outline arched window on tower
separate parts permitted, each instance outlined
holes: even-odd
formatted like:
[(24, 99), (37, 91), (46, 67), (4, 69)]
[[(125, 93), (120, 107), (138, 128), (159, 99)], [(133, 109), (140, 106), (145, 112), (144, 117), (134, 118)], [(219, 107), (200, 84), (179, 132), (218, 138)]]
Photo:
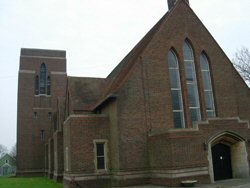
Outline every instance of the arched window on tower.
[(170, 81), (171, 89), (172, 102), (173, 114), (174, 124), (175, 128), (185, 128), (185, 124), (183, 108), (182, 95), (181, 85), (180, 81), (179, 66), (178, 60), (173, 50), (170, 50), (168, 53), (168, 65)]
[(214, 117), (216, 116), (215, 112), (215, 108), (214, 101), (212, 85), (211, 81), (210, 70), (209, 66), (208, 59), (204, 52), (203, 52), (200, 57), (200, 63), (202, 75), (203, 84), (205, 100), (206, 111), (207, 113), (207, 117)]
[(40, 68), (40, 94), (46, 94), (46, 67), (44, 63), (43, 63)]
[(39, 95), (39, 77), (38, 74), (35, 78), (35, 95)]
[(193, 122), (198, 121), (201, 119), (200, 108), (199, 98), (197, 84), (196, 73), (194, 61), (193, 49), (192, 48), (188, 41), (185, 41), (183, 47), (183, 51), (185, 70), (186, 80), (188, 96), (189, 105), (189, 109), (191, 117), (191, 121)]
[(51, 80), (50, 76), (48, 76), (47, 81), (47, 95), (51, 95)]

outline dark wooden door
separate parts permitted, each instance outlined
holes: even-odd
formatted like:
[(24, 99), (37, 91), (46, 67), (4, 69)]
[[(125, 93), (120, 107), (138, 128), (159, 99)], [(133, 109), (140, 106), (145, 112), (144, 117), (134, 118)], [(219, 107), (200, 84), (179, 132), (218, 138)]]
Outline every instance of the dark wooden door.
[(214, 179), (217, 180), (229, 179), (232, 178), (232, 174), (231, 159), (231, 151), (229, 146), (219, 143), (212, 147), (213, 168), (214, 172)]

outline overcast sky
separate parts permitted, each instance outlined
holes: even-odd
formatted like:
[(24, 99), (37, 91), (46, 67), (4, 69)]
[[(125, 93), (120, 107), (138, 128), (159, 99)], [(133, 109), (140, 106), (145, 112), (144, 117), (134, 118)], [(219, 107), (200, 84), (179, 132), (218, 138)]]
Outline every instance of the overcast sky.
[[(167, 0), (0, 0), (0, 84), (1, 88), (0, 97), (0, 143), (9, 148), (16, 143), (17, 89), (20, 49), (23, 48), (38, 48), (67, 50), (67, 73), (71, 76), (106, 77), (111, 71), (134, 46), (163, 15), (167, 10)], [(190, 5), (207, 28), (231, 60), (235, 51), (243, 46), (250, 48), (250, 0), (190, 0)]]

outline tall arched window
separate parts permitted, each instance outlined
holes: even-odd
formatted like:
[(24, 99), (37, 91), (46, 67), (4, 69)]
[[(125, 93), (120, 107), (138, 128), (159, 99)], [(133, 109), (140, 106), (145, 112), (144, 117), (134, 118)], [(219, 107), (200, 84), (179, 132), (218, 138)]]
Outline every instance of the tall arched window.
[(215, 108), (213, 95), (213, 91), (211, 81), (210, 70), (208, 60), (206, 55), (204, 54), (206, 53), (202, 53), (200, 57), (201, 70), (202, 74), (203, 84), (205, 100), (206, 111), (207, 113), (207, 117), (215, 117)]
[(35, 95), (38, 95), (39, 93), (39, 78), (38, 74), (35, 78)]
[(46, 94), (46, 67), (44, 63), (43, 63), (40, 68), (40, 94)]
[(172, 102), (173, 114), (174, 124), (175, 128), (185, 128), (185, 124), (183, 108), (182, 95), (180, 79), (179, 71), (179, 67), (178, 60), (173, 50), (170, 50), (168, 54), (168, 66), (170, 78), (171, 90)]
[(191, 45), (186, 41), (184, 42), (183, 49), (184, 60), (186, 79), (187, 87), (189, 106), (189, 108), (192, 122), (197, 121), (198, 121), (201, 119), (200, 108), (198, 91), (197, 84), (196, 73), (195, 68), (193, 51)]
[(48, 76), (47, 81), (47, 95), (51, 95), (51, 80), (50, 76)]

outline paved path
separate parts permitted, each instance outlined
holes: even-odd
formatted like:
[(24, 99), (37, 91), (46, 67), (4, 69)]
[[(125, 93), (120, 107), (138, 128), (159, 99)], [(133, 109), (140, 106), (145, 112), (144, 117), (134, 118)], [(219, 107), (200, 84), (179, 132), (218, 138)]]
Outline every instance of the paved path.
[(217, 181), (217, 182), (213, 184), (201, 185), (194, 186), (196, 187), (205, 188), (250, 188), (250, 179), (232, 179), (230, 180)]
[[(198, 188), (250, 188), (250, 179), (230, 179), (232, 180), (227, 180), (219, 181), (215, 183), (211, 184), (198, 184), (193, 187)], [(169, 188), (171, 187), (158, 186), (150, 185), (147, 185), (143, 186), (135, 186), (125, 187), (128, 188)], [(183, 188), (182, 186), (181, 188)]]

